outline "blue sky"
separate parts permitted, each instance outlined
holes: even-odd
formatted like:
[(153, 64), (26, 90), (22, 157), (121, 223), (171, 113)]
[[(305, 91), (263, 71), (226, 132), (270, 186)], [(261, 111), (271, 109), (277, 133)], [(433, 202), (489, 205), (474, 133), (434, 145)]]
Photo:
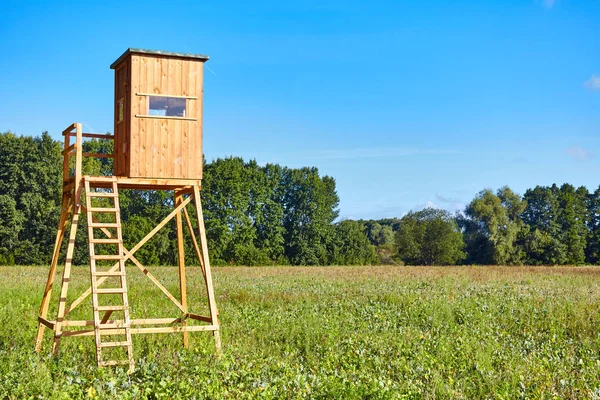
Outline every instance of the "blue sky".
[(221, 7), (218, 2), (114, 1), (91, 2), (13, 1), (3, 2), (3, 22), (0, 26), (1, 71), (0, 130), (35, 136), (46, 130), (59, 140), (61, 130), (73, 121), (83, 122), (85, 129), (96, 132), (112, 131), (113, 74), (108, 66), (128, 47), (209, 54), (205, 73), (204, 148), (208, 160), (231, 155), (294, 167), (313, 166), (336, 179), (342, 218), (389, 218), (429, 205), (452, 210), (463, 207), (484, 187), (496, 189), (506, 184), (521, 194), (529, 187), (566, 182), (594, 189), (600, 185), (600, 0), (490, 0), (362, 2), (349, 0), (336, 2), (308, 1), (231, 2)]

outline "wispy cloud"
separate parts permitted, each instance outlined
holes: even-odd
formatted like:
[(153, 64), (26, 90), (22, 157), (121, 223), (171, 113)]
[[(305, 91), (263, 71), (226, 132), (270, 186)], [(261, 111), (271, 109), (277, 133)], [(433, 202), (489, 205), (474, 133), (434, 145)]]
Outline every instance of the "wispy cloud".
[(461, 199), (453, 197), (445, 196), (440, 194), (436, 194), (435, 196), (437, 201), (444, 205), (443, 208), (449, 211), (461, 210), (465, 208), (466, 205)]
[(556, 1), (557, 0), (543, 0), (544, 7), (551, 8), (555, 5)]
[(595, 91), (600, 91), (600, 76), (595, 74), (593, 74), (590, 79), (584, 82), (584, 87), (590, 90)]
[(583, 160), (587, 160), (593, 158), (593, 154), (591, 152), (584, 148), (580, 146), (572, 146), (566, 149), (566, 151), (567, 155), (576, 160), (582, 161)]
[(435, 196), (436, 198), (439, 202), (449, 204), (459, 202), (459, 199), (450, 197), (444, 196), (440, 194), (436, 194)]

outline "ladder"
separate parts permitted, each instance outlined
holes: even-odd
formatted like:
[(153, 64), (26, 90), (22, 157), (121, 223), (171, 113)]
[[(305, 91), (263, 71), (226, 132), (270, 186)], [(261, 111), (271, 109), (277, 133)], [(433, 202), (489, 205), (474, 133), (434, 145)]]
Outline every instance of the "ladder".
[[(134, 369), (134, 364), (131, 333), (130, 328), (131, 324), (128, 300), (119, 203), (117, 181), (116, 177), (96, 177), (84, 176), (84, 183), (89, 243), (91, 283), (94, 329), (97, 362), (99, 367), (115, 365), (128, 365), (130, 374)], [(113, 349), (112, 353), (116, 347), (126, 349), (127, 359), (103, 359), (103, 350)], [(112, 249), (117, 248), (112, 254), (96, 254), (96, 245), (108, 245)], [(109, 214), (114, 216), (113, 221), (109, 222), (100, 221), (96, 216), (102, 214)], [(108, 191), (93, 191), (94, 183), (101, 183), (103, 187), (109, 184)], [(107, 280), (120, 282), (118, 287), (100, 287)], [(123, 317), (109, 320), (114, 311), (122, 313)], [(97, 265), (99, 260), (110, 261), (111, 267)], [(101, 230), (104, 234), (104, 238), (96, 238), (93, 232)], [(92, 198), (99, 198), (98, 202), (103, 206), (94, 206)], [(113, 300), (108, 306), (105, 302), (101, 304), (100, 298), (104, 300)], [(110, 336), (110, 341), (102, 341), (106, 336)], [(119, 304), (115, 304), (115, 299), (119, 299)], [(114, 233), (108, 230), (114, 228)]]

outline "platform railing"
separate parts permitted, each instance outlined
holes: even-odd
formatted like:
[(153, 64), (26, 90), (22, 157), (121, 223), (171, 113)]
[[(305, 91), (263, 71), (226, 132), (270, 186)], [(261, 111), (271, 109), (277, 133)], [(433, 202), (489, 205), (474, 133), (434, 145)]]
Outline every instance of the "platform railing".
[[(63, 158), (63, 180), (64, 190), (69, 190), (73, 187), (78, 191), (81, 183), (82, 171), (82, 165), (83, 157), (104, 158), (114, 158), (114, 154), (88, 153), (83, 152), (83, 138), (107, 139), (114, 140), (114, 135), (93, 133), (87, 133), (83, 132), (81, 123), (73, 123), (65, 129), (62, 133), (64, 137), (64, 148), (62, 152)], [(74, 175), (71, 175), (70, 160), (74, 155), (75, 159)], [(71, 143), (71, 137), (75, 137), (75, 142)]]

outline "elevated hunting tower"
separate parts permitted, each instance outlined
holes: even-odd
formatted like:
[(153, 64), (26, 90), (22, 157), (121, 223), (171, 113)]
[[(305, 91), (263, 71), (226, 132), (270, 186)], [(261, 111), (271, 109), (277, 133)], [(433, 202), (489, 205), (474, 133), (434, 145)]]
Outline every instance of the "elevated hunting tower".
[[(114, 135), (83, 132), (81, 123), (74, 123), (64, 130), (62, 210), (49, 273), (39, 313), (36, 352), (40, 351), (45, 327), (52, 329), (54, 334), (53, 351), (57, 355), (61, 338), (71, 336), (95, 336), (97, 362), (99, 366), (126, 364), (131, 372), (135, 368), (131, 334), (183, 332), (184, 345), (188, 347), (188, 331), (213, 331), (216, 347), (220, 351), (219, 321), (212, 282), (200, 196), (202, 173), (202, 117), (203, 65), (209, 58), (204, 55), (164, 52), (130, 48), (110, 66), (115, 72)], [(168, 190), (174, 193), (174, 210), (137, 244), (129, 249), (124, 248), (118, 189)], [(176, 298), (133, 254), (174, 217), (176, 221), (178, 258), (179, 292)], [(146, 275), (179, 310), (178, 316), (136, 319), (129, 306), (125, 262), (131, 262)], [(81, 212), (86, 212), (91, 286), (67, 306), (67, 299), (78, 223)], [(205, 284), (209, 315), (205, 316), (190, 312), (187, 302), (186, 267), (184, 253), (183, 218), (200, 264)], [(70, 221), (69, 234), (56, 321), (47, 318), (61, 245)], [(83, 175), (82, 162), (84, 157), (113, 158), (114, 171), (111, 177)], [(83, 142), (85, 138), (114, 140), (114, 154), (83, 153)], [(67, 320), (70, 313), (91, 295), (92, 319)], [(195, 223), (190, 219), (186, 205), (194, 204)]]

